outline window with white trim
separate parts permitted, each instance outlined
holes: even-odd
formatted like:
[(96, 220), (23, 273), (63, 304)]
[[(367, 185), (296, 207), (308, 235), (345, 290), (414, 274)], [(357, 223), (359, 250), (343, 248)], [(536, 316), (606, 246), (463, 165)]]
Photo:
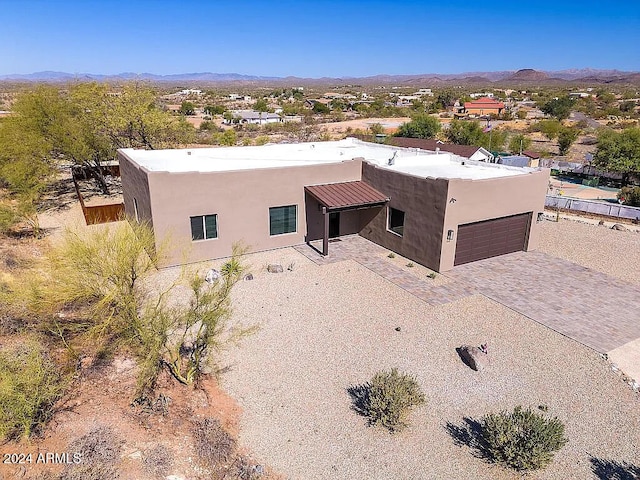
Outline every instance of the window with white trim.
[(297, 205), (288, 205), (290, 206), (273, 207), (269, 208), (269, 217), (270, 235), (273, 236), (297, 232)]
[(190, 216), (191, 233), (193, 241), (196, 241), (210, 239), (214, 239), (218, 237), (217, 224), (217, 214), (210, 215)]
[(388, 207), (388, 224), (387, 226), (388, 230), (400, 236), (403, 236), (404, 228), (405, 212), (391, 207)]

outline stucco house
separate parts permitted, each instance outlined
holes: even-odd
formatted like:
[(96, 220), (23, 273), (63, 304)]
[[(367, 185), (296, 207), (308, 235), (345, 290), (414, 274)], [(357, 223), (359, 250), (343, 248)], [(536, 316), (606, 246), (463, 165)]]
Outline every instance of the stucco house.
[(126, 212), (136, 221), (148, 221), (152, 227), (158, 244), (168, 239), (172, 247), (164, 266), (230, 256), (234, 242), (243, 242), (252, 251), (270, 250), (322, 239), (322, 252), (331, 256), (329, 238), (356, 233), (431, 269), (444, 272), (456, 265), (511, 252), (536, 248), (538, 236), (537, 220), (543, 211), (550, 171), (543, 169), (518, 168), (472, 161), (449, 153), (435, 153), (364, 142), (350, 138), (340, 141), (242, 147), (145, 151), (124, 148), (118, 151)]
[(504, 103), (488, 97), (484, 97), (476, 100), (464, 103), (464, 107), (461, 113), (464, 113), (470, 116), (500, 115), (503, 111), (505, 107)]
[(388, 144), (401, 147), (411, 148), (415, 148), (432, 152), (446, 152), (472, 160), (487, 162), (494, 162), (494, 155), (490, 152), (482, 147), (469, 145), (461, 145), (446, 143), (439, 140), (431, 139), (407, 138), (394, 136), (387, 139)]

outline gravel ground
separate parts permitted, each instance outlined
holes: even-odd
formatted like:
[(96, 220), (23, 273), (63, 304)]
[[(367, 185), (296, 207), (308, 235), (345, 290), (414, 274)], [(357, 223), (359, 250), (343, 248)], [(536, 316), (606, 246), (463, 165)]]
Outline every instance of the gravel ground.
[[(534, 407), (544, 404), (566, 424), (569, 441), (550, 467), (527, 477), (545, 479), (594, 478), (590, 458), (640, 464), (640, 420), (637, 415), (639, 399), (598, 354), (480, 295), (433, 308), (352, 261), (318, 267), (290, 248), (251, 256), (255, 279), (239, 284), (234, 293), (235, 319), (262, 327), (258, 332), (224, 354), (225, 363), (232, 369), (221, 377), (223, 386), (243, 407), (239, 441), (260, 460), (291, 479), (399, 479), (484, 478), (509, 479), (522, 477), (475, 457), (467, 446), (457, 446), (445, 428), (448, 423), (462, 425), (464, 417), (476, 419), (487, 413), (523, 404)], [(394, 367), (415, 375), (427, 397), (427, 403), (411, 413), (412, 427), (395, 436), (366, 425), (365, 419), (352, 412), (347, 387), (368, 381), (377, 370)], [(483, 372), (473, 372), (460, 361), (454, 349), (464, 343), (477, 345), (488, 341), (492, 364)], [(266, 274), (262, 266), (274, 261), (295, 263), (295, 268), (282, 274)], [(552, 243), (553, 230), (545, 226), (545, 243)]]
[(640, 286), (640, 233), (618, 231), (602, 226), (592, 225), (573, 220), (561, 219), (559, 223), (546, 221), (541, 224), (541, 235), (538, 250), (573, 262)]

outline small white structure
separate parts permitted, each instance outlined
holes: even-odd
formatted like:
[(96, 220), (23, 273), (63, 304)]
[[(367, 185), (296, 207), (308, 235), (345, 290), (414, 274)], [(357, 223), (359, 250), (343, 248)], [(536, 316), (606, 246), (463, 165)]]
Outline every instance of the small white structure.
[(231, 112), (234, 117), (230, 120), (225, 118), (224, 123), (229, 124), (235, 123), (246, 124), (256, 124), (279, 123), (283, 121), (279, 114), (266, 112), (260, 112), (252, 110), (236, 110)]

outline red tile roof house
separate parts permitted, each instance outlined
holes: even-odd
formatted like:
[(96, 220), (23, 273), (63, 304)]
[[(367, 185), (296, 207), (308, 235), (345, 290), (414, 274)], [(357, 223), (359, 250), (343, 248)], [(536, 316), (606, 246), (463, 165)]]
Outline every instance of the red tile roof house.
[(496, 115), (500, 115), (503, 111), (505, 107), (504, 103), (487, 97), (484, 97), (474, 101), (464, 103), (464, 109), (461, 113), (465, 113), (471, 116), (483, 116), (492, 114)]
[(516, 251), (534, 249), (538, 239), (538, 217), (543, 212), (550, 171), (543, 169), (514, 168), (470, 160), (448, 153), (434, 153), (364, 142), (349, 138), (341, 141), (240, 147), (144, 151), (124, 148), (118, 151), (126, 212), (133, 220), (150, 222), (158, 244), (168, 237), (173, 248), (164, 266), (229, 257), (234, 244), (239, 241), (249, 246), (251, 252), (269, 250), (322, 239), (324, 253), (329, 255), (329, 237), (358, 234), (384, 247), (436, 271), (447, 271), (455, 265)]

